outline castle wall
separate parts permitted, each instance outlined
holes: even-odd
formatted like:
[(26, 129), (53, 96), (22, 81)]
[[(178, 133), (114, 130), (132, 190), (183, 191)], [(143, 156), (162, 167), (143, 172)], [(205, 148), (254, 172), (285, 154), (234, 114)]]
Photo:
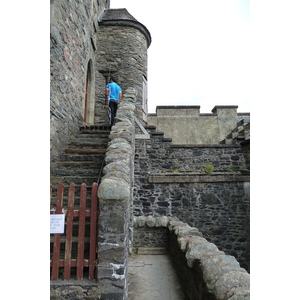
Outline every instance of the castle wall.
[(84, 1), (66, 0), (52, 0), (50, 3), (51, 24), (50, 25), (50, 71), (51, 75), (50, 90), (50, 153), (51, 161), (55, 161), (58, 157), (61, 149), (66, 145), (74, 133), (77, 132), (84, 119), (85, 103), (86, 81), (88, 70), (88, 64), (90, 63), (89, 109), (88, 123), (93, 123), (93, 106), (95, 95), (95, 78), (96, 56), (95, 49), (97, 42), (97, 18), (105, 8), (109, 8), (110, 0), (88, 0)]
[(156, 110), (156, 114), (149, 114), (147, 119), (148, 125), (154, 125), (158, 131), (164, 132), (166, 138), (172, 138), (173, 144), (219, 144), (237, 125), (238, 121), (245, 117), (248, 118), (248, 114), (237, 114), (237, 106), (215, 106), (211, 114), (200, 114), (200, 106), (157, 106)]
[[(214, 243), (225, 253), (235, 256), (242, 266), (249, 271), (250, 237), (250, 198), (249, 194), (250, 180), (247, 170), (242, 149), (240, 145), (172, 145), (170, 139), (166, 138), (161, 134), (152, 133), (150, 140), (136, 140), (134, 193), (133, 210), (135, 216), (176, 216), (182, 221), (199, 229), (208, 240)], [(214, 172), (210, 175), (204, 172), (206, 164), (213, 164)]]

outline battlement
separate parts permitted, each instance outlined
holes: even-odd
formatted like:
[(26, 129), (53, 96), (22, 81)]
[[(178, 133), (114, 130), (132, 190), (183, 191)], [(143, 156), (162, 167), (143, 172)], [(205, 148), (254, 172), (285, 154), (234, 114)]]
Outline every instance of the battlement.
[(218, 144), (223, 140), (237, 127), (237, 123), (241, 120), (246, 119), (249, 124), (250, 120), (250, 113), (238, 113), (237, 110), (238, 106), (225, 106), (217, 105), (212, 110), (211, 114), (206, 113), (202, 114), (200, 112), (200, 106), (157, 106), (155, 115), (154, 113), (148, 114), (148, 125), (156, 126), (156, 129), (165, 133), (165, 138), (171, 138), (174, 144)]

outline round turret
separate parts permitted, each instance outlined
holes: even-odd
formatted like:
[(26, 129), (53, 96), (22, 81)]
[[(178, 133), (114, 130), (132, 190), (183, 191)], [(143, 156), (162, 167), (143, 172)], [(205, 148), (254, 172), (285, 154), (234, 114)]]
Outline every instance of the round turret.
[(126, 9), (107, 9), (98, 19), (99, 24), (98, 45), (99, 45), (98, 70), (107, 81), (110, 74), (114, 75), (118, 84), (120, 85), (123, 91), (131, 87), (136, 89), (138, 93), (136, 108), (136, 116), (141, 120), (146, 121), (147, 109), (147, 50), (151, 43), (151, 37), (150, 33), (146, 27), (135, 19)]

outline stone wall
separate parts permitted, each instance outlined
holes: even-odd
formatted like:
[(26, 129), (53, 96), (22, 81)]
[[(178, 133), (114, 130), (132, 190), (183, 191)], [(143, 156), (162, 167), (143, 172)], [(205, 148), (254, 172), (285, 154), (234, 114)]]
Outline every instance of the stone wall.
[(132, 89), (127, 89), (124, 94), (123, 100), (120, 104), (117, 113), (115, 126), (113, 126), (109, 137), (111, 141), (109, 142), (105, 158), (106, 165), (103, 170), (104, 177), (102, 177), (98, 190), (99, 206), (100, 213), (99, 220), (99, 238), (98, 253), (99, 257), (98, 270), (98, 279), (101, 289), (102, 299), (126, 299), (128, 290), (127, 277), (128, 253), (131, 248), (132, 232), (132, 193), (134, 166), (134, 148), (135, 128), (134, 113), (135, 107), (132, 103), (136, 102), (136, 91)]
[[(135, 216), (175, 216), (192, 226), (197, 227), (209, 241), (214, 243), (228, 254), (234, 255), (245, 269), (250, 270), (250, 185), (249, 173), (246, 168), (242, 148), (238, 145), (172, 145), (170, 139), (166, 139), (162, 134), (152, 133), (149, 140), (136, 140), (134, 193), (133, 210)], [(208, 162), (214, 166), (214, 171), (210, 175), (205, 173), (205, 166)]]
[(238, 106), (215, 106), (213, 109), (211, 114), (200, 114), (200, 106), (156, 106), (156, 114), (148, 114), (148, 125), (154, 125), (158, 131), (164, 132), (166, 138), (172, 138), (173, 144), (219, 144), (237, 125), (238, 121), (244, 118), (249, 119), (249, 113), (237, 113)]
[(149, 240), (151, 245), (158, 243), (160, 247), (165, 245), (160, 244), (161, 238), (156, 241), (158, 235), (154, 234), (148, 235), (148, 240), (143, 239), (142, 234), (151, 231), (152, 233), (156, 231), (164, 232), (166, 236), (163, 240), (168, 240), (166, 247), (173, 263), (183, 291), (187, 299), (196, 300), (200, 299), (215, 300), (225, 300), (250, 299), (250, 276), (245, 269), (241, 268), (235, 257), (226, 254), (219, 250), (217, 246), (203, 238), (202, 234), (197, 228), (192, 227), (176, 218), (163, 216), (159, 217), (147, 216), (134, 217), (133, 223), (136, 237), (133, 241), (133, 247), (149, 247)]
[(109, 8), (110, 0), (50, 0), (50, 7), (51, 20), (50, 29), (50, 106), (50, 156), (52, 161), (57, 159), (61, 150), (68, 142), (75, 132), (77, 132), (84, 119), (85, 103), (86, 81), (89, 66), (89, 102), (88, 107), (89, 111), (88, 116), (87, 123), (93, 123), (93, 104), (95, 100), (95, 78), (96, 56), (95, 52), (97, 41), (97, 18), (105, 8)]

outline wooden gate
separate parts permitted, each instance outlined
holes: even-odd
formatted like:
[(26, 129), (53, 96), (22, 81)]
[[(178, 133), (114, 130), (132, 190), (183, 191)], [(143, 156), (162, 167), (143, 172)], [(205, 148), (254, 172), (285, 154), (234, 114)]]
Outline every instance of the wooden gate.
[[(88, 277), (91, 281), (97, 278), (97, 261), (96, 257), (97, 247), (97, 221), (98, 217), (97, 200), (97, 183), (93, 183), (91, 190), (91, 197), (90, 210), (86, 209), (87, 203), (87, 188), (85, 183), (81, 184), (80, 192), (79, 209), (74, 209), (75, 197), (75, 183), (70, 183), (69, 188), (67, 210), (63, 209), (64, 188), (63, 184), (58, 184), (57, 189), (56, 208), (51, 210), (52, 185), (50, 185), (50, 214), (65, 214), (65, 233), (61, 234), (54, 234), (50, 236), (50, 241), (53, 245), (53, 250), (50, 257), (50, 262), (51, 280), (58, 280), (59, 276), (62, 276), (64, 280), (70, 280), (71, 276), (71, 267), (76, 276), (76, 280), (82, 280), (84, 276), (84, 268), (88, 270)], [(72, 249), (72, 244), (78, 246)], [(85, 229), (89, 226), (89, 230)], [(85, 250), (89, 250), (87, 254)], [(64, 247), (64, 253), (62, 253)]]

